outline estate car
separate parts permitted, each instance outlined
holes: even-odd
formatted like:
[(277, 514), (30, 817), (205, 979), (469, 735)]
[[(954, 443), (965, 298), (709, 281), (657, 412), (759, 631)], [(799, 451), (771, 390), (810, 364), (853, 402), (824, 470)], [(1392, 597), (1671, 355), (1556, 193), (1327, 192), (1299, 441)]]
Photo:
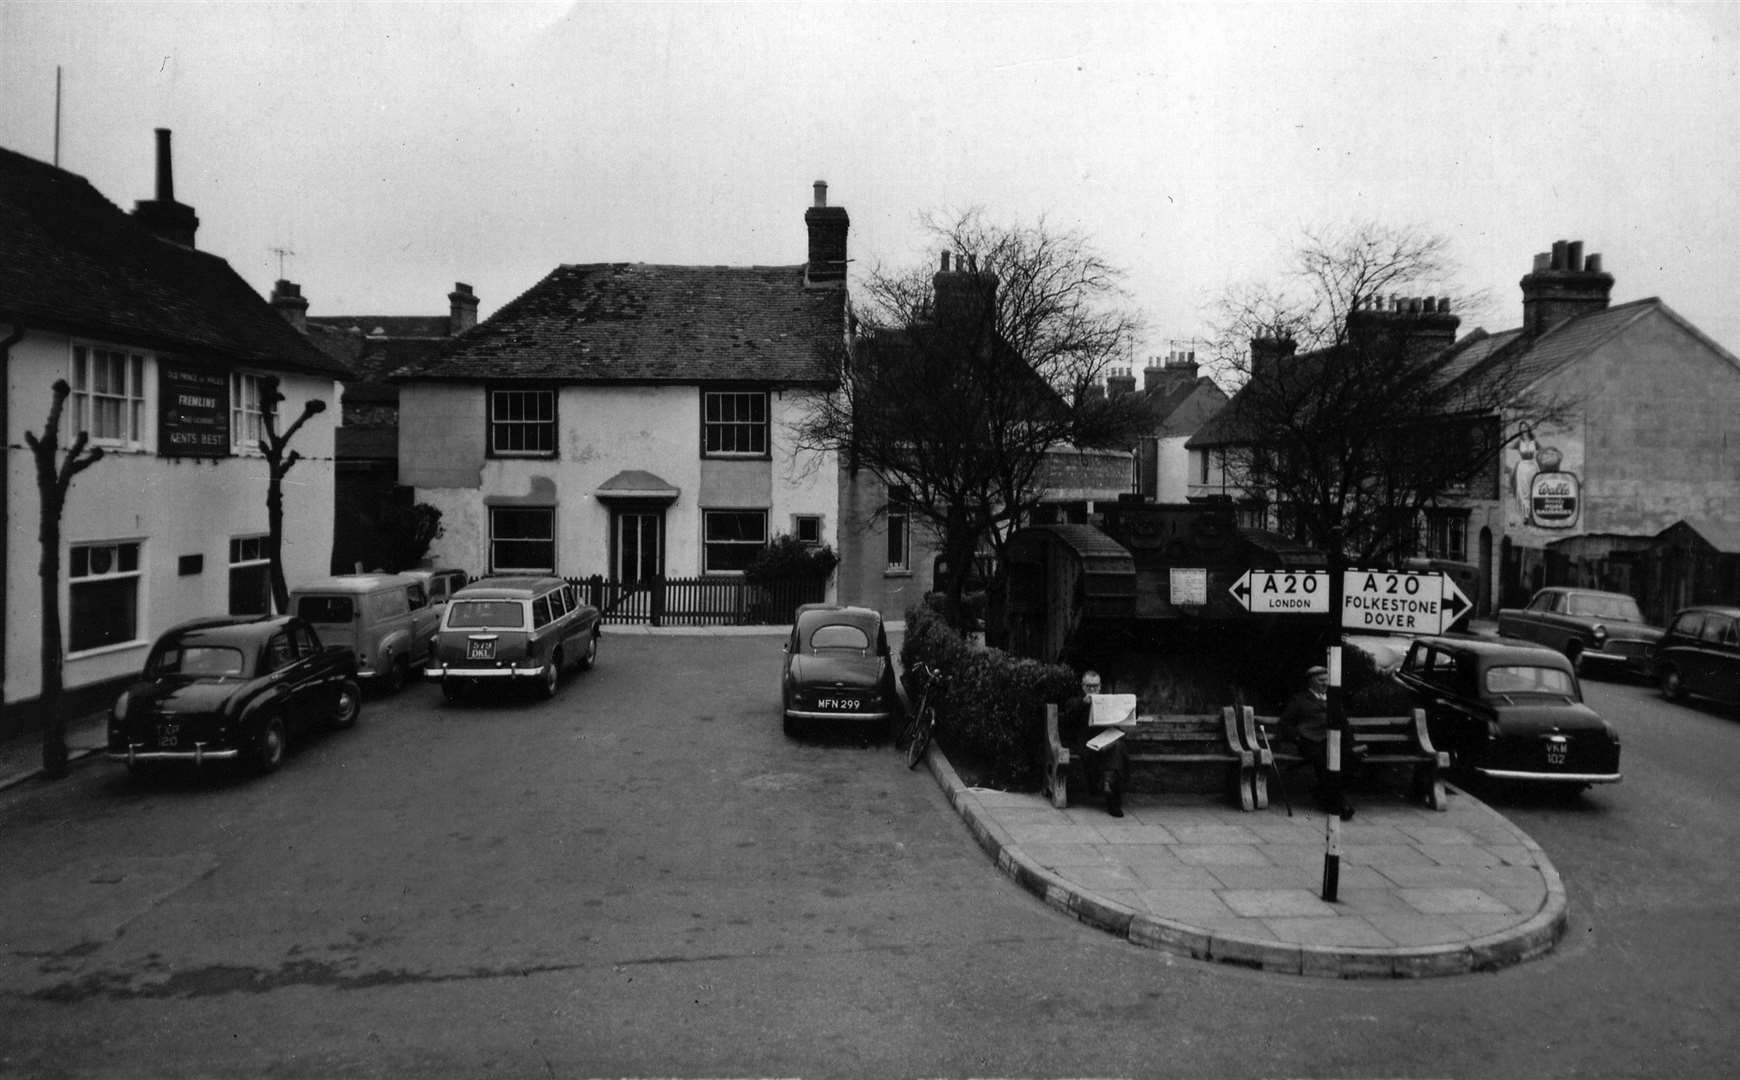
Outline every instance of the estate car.
[(1740, 606), (1698, 606), (1683, 609), (1675, 615), (1655, 652), (1655, 675), (1662, 694), (1672, 701), (1689, 694), (1740, 707)]
[(1568, 657), (1580, 675), (1597, 670), (1622, 671), (1644, 677), (1649, 676), (1651, 651), (1662, 635), (1662, 628), (1648, 624), (1634, 597), (1621, 593), (1561, 586), (1540, 589), (1523, 609), (1502, 609), (1496, 614), (1500, 636), (1534, 642), (1557, 650)]
[(590, 669), (596, 659), (601, 618), (599, 609), (580, 598), (572, 586), (554, 576), (500, 576), (481, 579), (455, 592), (444, 610), (425, 676), (439, 680), (446, 700), (457, 700), (471, 686), (483, 683), (529, 684), (545, 699), (554, 695), (564, 668)]
[(1428, 637), (1414, 640), (1393, 678), (1410, 693), (1416, 705), (1425, 710), (1431, 743), (1450, 755), (1453, 768), (1496, 779), (1548, 782), (1575, 790), (1620, 780), (1620, 741), (1614, 730), (1582, 701), (1579, 680), (1568, 658), (1551, 648), (1487, 638)]
[(163, 633), (151, 650), (140, 678), (121, 694), (110, 711), (106, 755), (135, 769), (163, 762), (206, 763), (239, 759), (266, 773), (281, 765), (290, 738), (320, 723), (343, 729), (356, 723), (361, 707), (355, 660), (347, 646), (323, 644), (309, 623), (295, 616), (240, 616), (203, 619), (180, 624)]
[(794, 735), (808, 722), (879, 727), (892, 731), (902, 713), (891, 654), (881, 614), (873, 609), (835, 604), (804, 604), (797, 609), (791, 633), (785, 644), (782, 677), (783, 724), (786, 735)]

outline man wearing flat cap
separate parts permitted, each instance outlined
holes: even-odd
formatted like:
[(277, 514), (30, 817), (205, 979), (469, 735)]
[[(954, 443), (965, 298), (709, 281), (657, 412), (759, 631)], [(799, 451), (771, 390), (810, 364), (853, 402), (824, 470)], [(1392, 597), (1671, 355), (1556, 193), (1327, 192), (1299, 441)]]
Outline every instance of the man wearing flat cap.
[(1307, 686), (1289, 699), (1279, 718), (1279, 727), (1296, 739), (1302, 756), (1311, 763), (1316, 777), (1315, 796), (1319, 806), (1327, 813), (1336, 813), (1345, 820), (1353, 817), (1353, 808), (1346, 798), (1338, 775), (1331, 774), (1328, 765), (1328, 740), (1332, 734), (1328, 724), (1327, 698), (1329, 686), (1329, 671), (1320, 664), (1307, 668)]

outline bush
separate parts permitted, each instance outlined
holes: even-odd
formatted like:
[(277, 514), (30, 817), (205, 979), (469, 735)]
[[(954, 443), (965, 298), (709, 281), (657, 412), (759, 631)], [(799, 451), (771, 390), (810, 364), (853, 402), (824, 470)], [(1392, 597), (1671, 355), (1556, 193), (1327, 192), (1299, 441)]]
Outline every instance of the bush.
[[(1045, 703), (1062, 701), (1077, 692), (1078, 679), (1070, 667), (1010, 656), (998, 649), (973, 649), (929, 603), (908, 609), (900, 659), (904, 670), (912, 673), (920, 662), (936, 669), (943, 685), (931, 695), (937, 711), (937, 738), (945, 751), (983, 768), (987, 783), (1015, 789), (1038, 786)], [(924, 689), (909, 675), (908, 694), (915, 701)]]
[(745, 578), (749, 583), (761, 585), (797, 579), (818, 579), (824, 581), (832, 574), (839, 561), (835, 552), (826, 545), (808, 544), (789, 534), (781, 534), (769, 541), (745, 570)]
[(389, 571), (396, 572), (417, 567), (428, 551), (433, 541), (442, 534), (441, 511), (432, 505), (420, 503), (410, 506), (389, 502), (381, 508), (377, 526), (381, 545), (380, 564)]

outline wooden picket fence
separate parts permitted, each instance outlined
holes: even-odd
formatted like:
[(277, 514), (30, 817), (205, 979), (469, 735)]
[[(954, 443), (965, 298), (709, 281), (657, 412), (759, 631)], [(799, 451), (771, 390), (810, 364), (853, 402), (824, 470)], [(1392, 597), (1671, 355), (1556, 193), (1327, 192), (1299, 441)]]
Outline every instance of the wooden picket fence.
[(656, 626), (718, 626), (779, 625), (792, 623), (797, 606), (826, 599), (825, 579), (805, 579), (753, 585), (738, 577), (654, 578), (628, 583), (596, 576), (567, 579), (588, 602), (599, 608), (606, 624), (636, 624)]

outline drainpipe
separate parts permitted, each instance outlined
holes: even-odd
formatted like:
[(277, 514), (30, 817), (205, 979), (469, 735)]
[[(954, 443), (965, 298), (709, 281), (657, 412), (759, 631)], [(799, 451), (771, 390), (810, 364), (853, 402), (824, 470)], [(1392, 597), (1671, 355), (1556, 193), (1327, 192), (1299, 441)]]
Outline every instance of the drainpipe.
[[(0, 442), (10, 443), (10, 349), (24, 338), (26, 331), (22, 325), (13, 323), (11, 333), (0, 341)], [(10, 626), (8, 585), (10, 561), (9, 546), (9, 528), (0, 524), (0, 627)], [(0, 462), (0, 507), (4, 507), (7, 520), (11, 514), (9, 479), (9, 462)], [(7, 650), (4, 638), (0, 636), (0, 699), (4, 699), (7, 671)]]

